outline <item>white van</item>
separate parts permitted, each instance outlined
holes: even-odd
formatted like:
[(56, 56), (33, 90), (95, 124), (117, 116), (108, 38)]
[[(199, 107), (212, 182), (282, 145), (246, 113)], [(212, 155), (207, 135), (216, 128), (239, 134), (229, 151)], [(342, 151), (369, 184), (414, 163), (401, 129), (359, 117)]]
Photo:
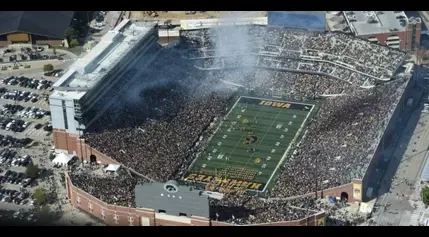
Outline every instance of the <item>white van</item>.
[(13, 124), (12, 122), (11, 122), (7, 124), (5, 129), (7, 130), (5, 131), (9, 131), (11, 127)]

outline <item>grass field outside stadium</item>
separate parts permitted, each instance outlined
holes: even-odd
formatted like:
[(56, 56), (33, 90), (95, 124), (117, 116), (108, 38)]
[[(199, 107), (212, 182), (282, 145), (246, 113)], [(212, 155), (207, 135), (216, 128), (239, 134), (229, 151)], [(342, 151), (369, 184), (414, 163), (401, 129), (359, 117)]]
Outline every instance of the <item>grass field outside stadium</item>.
[(277, 100), (242, 96), (236, 102), (219, 126), (205, 149), (194, 162), (184, 180), (215, 185), (230, 189), (236, 188), (259, 191), (264, 191), (269, 184), (295, 139), (297, 138), (315, 105)]

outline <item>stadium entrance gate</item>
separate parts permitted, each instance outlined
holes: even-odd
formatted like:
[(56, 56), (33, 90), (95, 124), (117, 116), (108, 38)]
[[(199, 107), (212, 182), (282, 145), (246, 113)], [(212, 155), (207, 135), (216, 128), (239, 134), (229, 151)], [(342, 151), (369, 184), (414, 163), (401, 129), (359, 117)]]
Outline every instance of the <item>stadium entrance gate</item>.
[(91, 165), (92, 163), (96, 163), (97, 161), (97, 157), (95, 155), (91, 154), (90, 157), (90, 161)]
[(341, 201), (346, 201), (347, 203), (347, 201), (349, 197), (348, 198), (348, 193), (346, 192), (342, 192), (340, 197)]

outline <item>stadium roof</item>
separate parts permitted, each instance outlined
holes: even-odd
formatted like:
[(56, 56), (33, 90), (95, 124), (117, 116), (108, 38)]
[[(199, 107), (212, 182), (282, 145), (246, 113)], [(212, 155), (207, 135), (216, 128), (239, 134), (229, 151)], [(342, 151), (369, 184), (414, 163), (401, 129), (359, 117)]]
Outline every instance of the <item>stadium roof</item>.
[(0, 35), (18, 32), (22, 32), (31, 34), (60, 39), (63, 39), (65, 31), (70, 24), (73, 17), (74, 13), (73, 11), (0, 11)]
[[(355, 32), (356, 36), (369, 35), (399, 31), (404, 31), (407, 26), (409, 19), (403, 11), (344, 11), (343, 13), (345, 17), (353, 32)], [(401, 23), (402, 20), (405, 23)]]
[[(175, 215), (179, 216), (181, 212), (190, 216), (190, 215), (208, 218), (210, 216), (209, 209), (209, 196), (203, 195), (201, 191), (193, 189), (187, 186), (180, 186), (174, 181), (169, 181), (166, 183), (145, 183), (142, 185), (137, 185), (135, 189), (135, 203), (137, 207), (142, 207), (154, 209), (157, 212), (161, 212), (158, 210), (163, 210), (167, 214)], [(167, 185), (172, 185), (175, 190), (169, 192), (166, 188)]]
[(145, 36), (147, 32), (155, 26), (155, 23), (137, 22), (129, 24), (131, 20), (124, 20), (114, 29), (108, 32), (103, 36), (98, 44), (88, 53), (83, 57), (78, 59), (70, 68), (53, 86), (56, 89), (51, 96), (66, 96), (75, 99), (79, 99), (85, 94), (84, 92), (89, 90), (95, 86), (130, 50), (141, 39)]
[(289, 27), (303, 29), (316, 30), (325, 31), (326, 25), (325, 12), (321, 11), (269, 11), (268, 14), (268, 24), (273, 25)]

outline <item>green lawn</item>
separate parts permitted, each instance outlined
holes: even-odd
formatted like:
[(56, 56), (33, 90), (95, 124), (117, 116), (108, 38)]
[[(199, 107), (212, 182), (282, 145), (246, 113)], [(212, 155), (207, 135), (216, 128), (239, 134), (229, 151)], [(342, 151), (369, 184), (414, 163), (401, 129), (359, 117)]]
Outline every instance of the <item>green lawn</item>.
[(229, 113), (222, 122), (205, 150), (197, 159), (192, 166), (190, 171), (183, 180), (215, 184), (230, 188), (237, 187), (245, 189), (262, 191), (271, 179), (283, 157), (300, 130), (300, 128), (306, 120), (314, 105), (312, 105), (249, 97), (240, 97)]

